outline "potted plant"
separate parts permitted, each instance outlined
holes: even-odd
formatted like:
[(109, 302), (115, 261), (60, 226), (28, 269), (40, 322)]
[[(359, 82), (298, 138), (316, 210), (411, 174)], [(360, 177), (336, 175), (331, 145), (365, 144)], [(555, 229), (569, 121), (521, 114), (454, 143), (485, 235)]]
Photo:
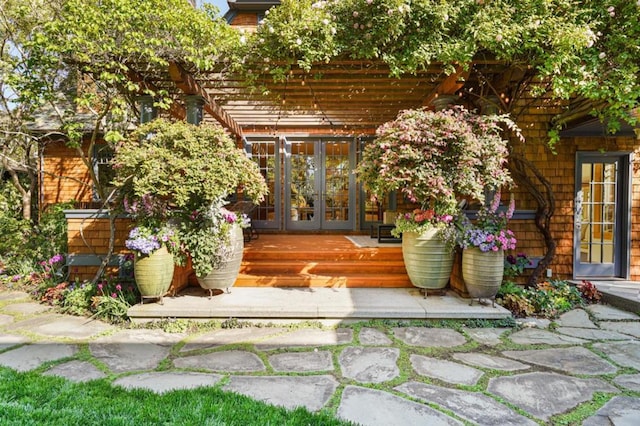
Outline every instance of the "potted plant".
[(471, 297), (480, 299), (485, 298), (494, 299), (503, 279), (504, 269), (504, 250), (515, 250), (517, 241), (513, 232), (508, 227), (508, 222), (512, 217), (515, 207), (515, 201), (511, 199), (508, 209), (504, 211), (499, 209), (501, 196), (500, 192), (496, 192), (492, 202), (488, 207), (484, 206), (478, 211), (475, 223), (471, 223), (467, 218), (463, 220), (460, 245), (463, 249), (462, 256), (462, 275), (467, 290)]
[[(356, 170), (359, 179), (375, 198), (380, 199), (394, 191), (401, 193), (407, 200), (420, 206), (421, 210), (431, 212), (431, 219), (418, 226), (411, 226), (403, 232), (403, 252), (406, 267), (413, 284), (422, 288), (443, 288), (447, 283), (440, 281), (415, 282), (412, 276), (421, 274), (413, 268), (428, 269), (437, 268), (437, 264), (426, 264), (425, 260), (416, 258), (416, 252), (426, 252), (418, 247), (427, 239), (445, 239), (455, 232), (453, 221), (446, 223), (435, 218), (459, 215), (457, 197), (483, 202), (485, 191), (511, 184), (511, 178), (506, 166), (508, 152), (506, 140), (502, 138), (502, 124), (517, 131), (516, 125), (506, 116), (490, 115), (477, 115), (460, 106), (455, 106), (449, 109), (435, 112), (423, 109), (401, 111), (396, 119), (380, 126), (376, 132), (376, 138), (364, 147), (362, 159)], [(453, 257), (453, 245), (448, 243), (451, 260)], [(403, 230), (402, 221), (398, 230)]]
[(125, 241), (125, 246), (134, 253), (134, 278), (141, 295), (143, 304), (145, 298), (159, 298), (162, 304), (162, 298), (168, 291), (172, 281), (174, 269), (174, 263), (181, 263), (182, 259), (180, 252), (181, 248), (177, 230), (169, 223), (170, 210), (165, 201), (156, 198), (148, 193), (138, 199), (130, 200), (125, 194), (122, 199), (122, 208), (133, 221), (134, 225)]
[(268, 191), (265, 181), (258, 167), (233, 141), (221, 126), (205, 124), (198, 126), (182, 122), (172, 122), (159, 118), (141, 126), (124, 142), (117, 147), (114, 160), (116, 175), (114, 182), (124, 200), (133, 201), (143, 205), (145, 197), (151, 197), (166, 206), (165, 222), (174, 224), (178, 232), (183, 254), (190, 256), (194, 270), (198, 276), (219, 266), (221, 256), (232, 250), (223, 250), (232, 240), (229, 234), (232, 228), (229, 222), (219, 219), (225, 217), (224, 204), (229, 195), (238, 192), (244, 197), (256, 203), (260, 202)]
[(174, 269), (174, 255), (180, 247), (176, 231), (167, 225), (137, 224), (130, 232), (124, 245), (134, 253), (134, 278), (141, 295), (143, 304), (145, 298), (159, 298), (162, 304), (162, 298), (168, 291), (172, 281)]
[(194, 271), (201, 287), (208, 290), (211, 298), (214, 289), (226, 289), (229, 293), (229, 288), (233, 286), (241, 265), (244, 245), (244, 238), (242, 229), (250, 226), (249, 218), (245, 215), (230, 211), (219, 205), (215, 205), (203, 210), (193, 211), (187, 220), (181, 221), (181, 230), (182, 242), (191, 256)]
[(456, 239), (456, 229), (453, 225), (456, 212), (455, 208), (446, 209), (442, 206), (437, 214), (436, 209), (416, 209), (411, 212), (398, 215), (395, 223), (395, 227), (391, 232), (396, 238), (402, 235), (403, 256), (408, 275), (414, 286), (424, 289), (442, 289), (447, 285), (452, 268), (453, 262), (452, 248)]

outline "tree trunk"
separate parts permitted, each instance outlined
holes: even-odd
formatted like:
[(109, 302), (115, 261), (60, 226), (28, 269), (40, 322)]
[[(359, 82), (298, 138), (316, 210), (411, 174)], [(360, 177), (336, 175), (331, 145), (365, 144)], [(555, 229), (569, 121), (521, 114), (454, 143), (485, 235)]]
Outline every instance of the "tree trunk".
[(550, 183), (532, 163), (521, 155), (512, 154), (509, 160), (509, 167), (512, 174), (517, 183), (526, 190), (534, 199), (538, 205), (535, 216), (535, 223), (536, 227), (543, 236), (546, 252), (544, 256), (540, 261), (526, 282), (526, 287), (534, 287), (543, 273), (553, 260), (555, 256), (557, 244), (552, 235), (550, 229), (550, 225), (555, 209), (555, 197)]
[(112, 208), (109, 212), (109, 243), (107, 252), (100, 265), (92, 281), (95, 284), (100, 280), (109, 264), (114, 250), (115, 240), (115, 232), (116, 226), (115, 222), (117, 217), (117, 214)]

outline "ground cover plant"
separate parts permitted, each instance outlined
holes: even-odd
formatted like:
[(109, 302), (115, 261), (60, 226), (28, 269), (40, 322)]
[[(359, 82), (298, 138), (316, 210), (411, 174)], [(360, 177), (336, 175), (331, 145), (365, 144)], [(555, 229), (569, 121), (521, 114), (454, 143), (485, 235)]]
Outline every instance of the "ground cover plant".
[(533, 316), (553, 319), (566, 312), (578, 307), (582, 307), (590, 303), (597, 303), (600, 299), (601, 295), (592, 283), (586, 281), (576, 287), (565, 280), (549, 280), (538, 284), (535, 288), (525, 288), (510, 281), (504, 282), (498, 292), (496, 299), (497, 303), (510, 310), (515, 317), (524, 317)]

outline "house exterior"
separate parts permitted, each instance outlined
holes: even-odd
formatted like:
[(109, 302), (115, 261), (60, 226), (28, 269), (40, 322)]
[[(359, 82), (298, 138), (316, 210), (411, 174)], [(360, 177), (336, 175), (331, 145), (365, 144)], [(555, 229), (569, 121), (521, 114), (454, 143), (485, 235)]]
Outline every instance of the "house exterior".
[[(281, 93), (279, 102), (246, 97), (239, 93), (233, 96), (220, 96), (231, 91), (231, 83), (211, 88), (202, 80), (183, 86), (187, 115), (219, 122), (229, 130), (259, 166), (269, 186), (269, 197), (252, 212), (253, 223), (260, 233), (333, 234), (369, 233), (395, 212), (413, 208), (409, 202), (394, 194), (376, 204), (365, 192), (353, 173), (364, 143), (373, 137), (377, 126), (394, 118), (401, 109), (425, 107), (439, 108), (452, 102), (483, 111), (486, 105), (474, 103), (463, 96), (464, 88), (474, 77), (461, 71), (447, 76), (436, 66), (415, 76), (390, 78), (388, 68), (376, 62), (345, 61), (317, 66), (324, 78), (314, 79), (302, 72), (291, 74), (285, 82), (271, 85), (272, 91)], [(549, 230), (557, 245), (555, 256), (547, 271), (554, 278), (598, 280), (640, 280), (640, 179), (640, 169), (634, 161), (634, 155), (640, 148), (640, 140), (635, 130), (627, 126), (614, 136), (607, 136), (601, 124), (587, 117), (568, 124), (553, 152), (546, 143), (552, 118), (568, 107), (542, 99), (521, 99), (516, 120), (527, 142), (518, 146), (518, 153), (537, 169), (552, 190), (554, 211)], [(86, 186), (87, 176), (74, 151), (56, 143), (48, 145), (42, 156), (41, 205), (73, 199), (88, 203), (92, 201), (92, 191)], [(72, 270), (78, 277), (89, 277), (97, 262), (95, 255), (108, 242), (108, 227), (103, 215), (92, 210), (78, 210), (69, 213), (69, 248)], [(515, 188), (517, 211), (511, 226), (518, 239), (518, 251), (538, 259), (545, 254), (545, 241), (535, 225), (537, 204), (524, 188)], [(229, 0), (230, 11), (225, 16), (231, 25), (249, 31), (257, 25), (267, 9), (278, 4), (276, 0)], [(116, 252), (125, 253), (123, 246), (128, 222), (122, 218), (117, 231)], [(181, 83), (190, 77), (174, 63), (168, 73), (181, 75)], [(494, 64), (481, 64), (490, 72), (499, 75), (501, 69)], [(306, 109), (286, 109), (287, 102), (308, 105)], [(188, 280), (188, 271), (179, 280)]]

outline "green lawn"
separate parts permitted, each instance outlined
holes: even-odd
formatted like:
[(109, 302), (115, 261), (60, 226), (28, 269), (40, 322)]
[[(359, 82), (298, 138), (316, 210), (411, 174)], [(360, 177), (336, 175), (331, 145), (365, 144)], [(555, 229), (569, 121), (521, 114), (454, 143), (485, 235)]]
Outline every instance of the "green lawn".
[(0, 425), (201, 425), (345, 425), (349, 423), (339, 421), (328, 415), (311, 413), (301, 407), (292, 411), (258, 402), (246, 397), (212, 388), (174, 391), (159, 395), (147, 390), (127, 390), (113, 386), (104, 379), (85, 383), (73, 383), (57, 377), (43, 376), (36, 373), (19, 373), (9, 369), (0, 367)]

